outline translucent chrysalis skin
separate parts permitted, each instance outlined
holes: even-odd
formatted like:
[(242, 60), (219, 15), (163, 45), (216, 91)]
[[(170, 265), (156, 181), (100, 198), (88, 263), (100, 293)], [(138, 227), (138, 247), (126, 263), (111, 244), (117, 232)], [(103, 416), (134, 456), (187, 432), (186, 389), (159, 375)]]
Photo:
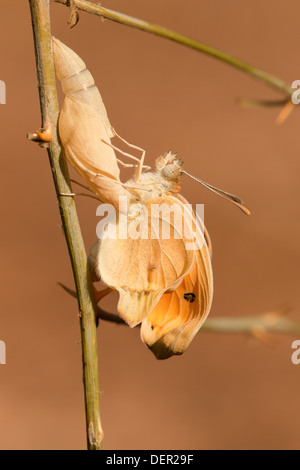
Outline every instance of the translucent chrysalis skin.
[[(119, 196), (125, 196), (129, 202), (130, 195), (119, 183), (120, 172), (114, 150), (102, 141), (102, 139), (109, 143), (113, 133), (101, 96), (92, 76), (79, 56), (71, 49), (53, 36), (53, 53), (57, 76), (61, 83), (65, 97), (59, 120), (59, 134), (67, 159), (103, 202), (112, 204), (119, 211)], [(127, 212), (123, 207), (122, 212)]]

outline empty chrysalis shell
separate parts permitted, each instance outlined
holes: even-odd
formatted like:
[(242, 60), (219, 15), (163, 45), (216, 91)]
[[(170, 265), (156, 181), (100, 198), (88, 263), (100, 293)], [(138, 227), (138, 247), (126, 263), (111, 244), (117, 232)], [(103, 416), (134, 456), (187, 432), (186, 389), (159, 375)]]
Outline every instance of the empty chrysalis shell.
[[(59, 133), (66, 157), (71, 164), (103, 202), (113, 204), (119, 211), (119, 196), (125, 196), (129, 202), (129, 195), (125, 188), (121, 185), (119, 177), (120, 173), (115, 153), (109, 145), (114, 134), (112, 130), (102, 98), (91, 74), (82, 60), (75, 52), (53, 36), (53, 53), (57, 76), (61, 83), (65, 97), (59, 120)], [(120, 210), (127, 213), (126, 209)]]

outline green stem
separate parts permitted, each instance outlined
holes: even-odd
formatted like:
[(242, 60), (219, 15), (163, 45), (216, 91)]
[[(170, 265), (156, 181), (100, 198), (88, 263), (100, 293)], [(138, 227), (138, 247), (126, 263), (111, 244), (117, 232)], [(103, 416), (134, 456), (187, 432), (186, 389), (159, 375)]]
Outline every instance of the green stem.
[[(294, 336), (300, 334), (300, 322), (291, 320), (285, 317), (287, 309), (282, 308), (280, 310), (263, 315), (246, 317), (216, 317), (210, 316), (205, 322), (200, 331), (204, 331), (218, 333), (251, 334), (252, 334), (257, 328), (272, 333), (285, 334)], [(97, 318), (106, 321), (122, 325), (127, 326), (125, 322), (119, 315), (105, 311), (98, 306), (97, 309)], [(69, 294), (76, 299), (77, 297), (77, 293), (61, 283), (58, 284)]]
[[(200, 332), (231, 334), (243, 334), (252, 335), (258, 330), (270, 333), (282, 334), (294, 336), (300, 336), (300, 322), (291, 320), (281, 315), (281, 313), (256, 316), (244, 317), (214, 317), (210, 316), (205, 322), (201, 328)], [(98, 308), (97, 317), (102, 320), (122, 325), (127, 326), (123, 319), (117, 315)], [(75, 298), (77, 294), (63, 286), (61, 286), (66, 290)]]
[(252, 334), (258, 329), (271, 333), (285, 334), (287, 335), (296, 336), (300, 334), (300, 323), (289, 319), (283, 316), (268, 314), (266, 315), (236, 318), (221, 317), (217, 318), (210, 318), (205, 322), (200, 331), (223, 333), (244, 334)]
[[(72, 4), (78, 9), (122, 24), (165, 38), (208, 55), (238, 69), (263, 82), (276, 90), (282, 92), (286, 97), (290, 98), (294, 90), (286, 83), (277, 77), (246, 62), (201, 42), (173, 31), (161, 26), (111, 10), (84, 0), (73, 0)], [(53, 0), (51, 1), (69, 6), (69, 0)]]
[(82, 343), (83, 377), (84, 387), (88, 449), (93, 450), (100, 450), (103, 434), (100, 418), (98, 372), (96, 321), (94, 298), (88, 269), (85, 249), (82, 237), (74, 200), (72, 197), (66, 197), (61, 195), (72, 192), (66, 164), (59, 144), (57, 132), (57, 124), (59, 112), (56, 87), (56, 83), (52, 52), (52, 48), (50, 24), (50, 0), (29, 0), (33, 29), (42, 119), (42, 126), (52, 129), (52, 139), (48, 149), (48, 153), (63, 226), (69, 251), (77, 292), (80, 315), (80, 320)]

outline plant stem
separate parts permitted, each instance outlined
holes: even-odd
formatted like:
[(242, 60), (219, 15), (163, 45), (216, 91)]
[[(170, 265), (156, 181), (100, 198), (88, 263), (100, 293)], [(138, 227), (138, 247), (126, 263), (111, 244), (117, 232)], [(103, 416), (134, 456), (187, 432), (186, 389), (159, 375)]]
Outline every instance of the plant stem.
[[(204, 331), (218, 333), (252, 334), (257, 329), (265, 330), (265, 332), (292, 335), (300, 335), (300, 322), (286, 318), (287, 308), (283, 308), (259, 316), (241, 317), (209, 317), (202, 326), (200, 331)], [(117, 314), (105, 311), (101, 307), (97, 306), (97, 318), (109, 322), (126, 326), (128, 326), (124, 320)], [(61, 283), (57, 283), (70, 295), (76, 299), (77, 295), (76, 291), (69, 288)]]
[(50, 163), (64, 231), (69, 251), (77, 292), (78, 303), (79, 307), (82, 344), (83, 374), (88, 450), (100, 450), (103, 434), (100, 418), (97, 346), (95, 304), (87, 263), (86, 254), (76, 210), (74, 199), (70, 197), (65, 197), (61, 194), (72, 192), (66, 163), (58, 140), (57, 125), (59, 110), (58, 105), (54, 67), (52, 55), (52, 43), (50, 25), (50, 0), (29, 0), (33, 30), (42, 118), (42, 126), (50, 128), (52, 132), (52, 139), (49, 145), (48, 154)]
[(223, 333), (246, 334), (253, 334), (254, 331), (259, 329), (271, 333), (285, 334), (294, 336), (300, 334), (300, 323), (281, 316), (275, 314), (269, 314), (258, 316), (235, 318), (224, 317), (214, 318), (210, 318), (205, 322), (200, 331)]
[[(203, 53), (228, 64), (263, 82), (267, 85), (283, 93), (289, 99), (294, 91), (289, 85), (279, 78), (244, 61), (208, 45), (158, 25), (108, 9), (85, 0), (73, 0), (71, 4), (78, 9), (119, 23), (125, 25), (144, 31), (170, 40)], [(51, 1), (69, 6), (70, 4), (69, 0), (51, 0)]]
[[(267, 333), (286, 334), (284, 335), (299, 336), (300, 334), (300, 323), (287, 318), (282, 315), (282, 312), (265, 314), (265, 315), (245, 317), (209, 317), (201, 327), (200, 332), (231, 334), (243, 334), (252, 335), (259, 330)], [(122, 325), (128, 326), (123, 319), (116, 314), (111, 313), (98, 308), (97, 317), (104, 321)], [(66, 290), (67, 290), (65, 286), (61, 286)]]

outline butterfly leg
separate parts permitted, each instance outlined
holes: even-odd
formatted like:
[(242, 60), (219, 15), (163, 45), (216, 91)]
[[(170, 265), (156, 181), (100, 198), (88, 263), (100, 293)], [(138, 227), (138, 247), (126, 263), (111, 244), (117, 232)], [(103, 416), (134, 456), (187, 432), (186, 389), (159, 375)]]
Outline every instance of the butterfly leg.
[(136, 171), (135, 177), (134, 178), (137, 183), (139, 182), (140, 176), (144, 167), (144, 161), (146, 152), (144, 150), (140, 161), (140, 162)]
[[(123, 162), (119, 159), (117, 159), (117, 161), (122, 167), (127, 168), (135, 168), (139, 165), (133, 164), (127, 164)], [(145, 166), (144, 164), (144, 169), (148, 170), (152, 168), (149, 166)]]
[(137, 146), (130, 143), (123, 138), (116, 132), (114, 128), (112, 128), (112, 131), (116, 137), (117, 137), (123, 142), (131, 148), (142, 151), (142, 155), (139, 161), (139, 163), (135, 177), (135, 181), (138, 182), (139, 180), (140, 175), (144, 166), (144, 163), (146, 152), (145, 150)]
[(122, 167), (127, 168), (135, 168), (138, 166), (135, 164), (128, 164), (123, 162), (119, 159), (117, 159), (117, 161)]
[(101, 141), (118, 152), (125, 156), (134, 160), (138, 162), (138, 164), (140, 163), (140, 159), (130, 154), (123, 151), (117, 147), (112, 144), (108, 142), (103, 139), (101, 139)]
[[(145, 166), (143, 165), (146, 151), (143, 151), (143, 154), (140, 160), (136, 157), (123, 151), (117, 147), (110, 143), (109, 143), (103, 139), (101, 139), (101, 141), (115, 150), (123, 155), (128, 157), (138, 162), (137, 167), (135, 178), (134, 178), (137, 183), (139, 182), (139, 178), (143, 168), (144, 168), (148, 169), (152, 167)], [(132, 146), (141, 150), (143, 150), (138, 147), (134, 146), (130, 144), (127, 144)]]

